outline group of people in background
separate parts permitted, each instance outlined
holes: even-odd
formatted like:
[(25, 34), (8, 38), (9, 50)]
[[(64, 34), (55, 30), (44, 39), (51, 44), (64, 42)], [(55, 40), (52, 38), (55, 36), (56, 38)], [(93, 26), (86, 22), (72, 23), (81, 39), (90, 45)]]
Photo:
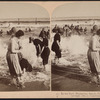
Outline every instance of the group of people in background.
[(73, 34), (79, 34), (77, 35), (87, 34), (87, 30), (88, 31), (86, 26), (85, 28), (78, 26), (80, 25), (76, 25), (76, 26), (72, 24), (70, 25), (66, 25), (68, 24), (65, 25), (62, 27), (57, 26), (59, 25), (55, 25), (53, 29), (52, 28), (52, 32), (56, 32), (57, 31), (62, 35), (66, 37), (71, 36)]
[[(22, 87), (21, 88), (25, 87), (24, 84), (23, 80), (23, 76), (24, 76), (26, 72), (31, 72), (32, 70), (32, 66), (28, 61), (28, 60), (23, 57), (21, 49), (22, 50), (23, 48), (21, 44), (24, 36), (24, 32), (21, 30), (16, 31), (16, 28), (14, 27), (13, 26), (11, 36), (9, 40), (8, 46), (8, 50), (6, 56), (7, 61), (11, 77), (12, 77), (12, 81), (11, 84), (13, 84), (17, 86), (18, 88)], [(44, 67), (44, 72), (45, 70), (45, 68), (48, 63), (50, 53), (49, 44), (49, 37), (50, 33), (46, 33), (44, 30), (44, 27), (40, 33), (40, 34), (37, 38), (31, 37), (29, 37), (29, 43), (32, 43), (32, 41), (34, 46), (35, 44), (37, 58), (40, 57), (42, 58), (42, 63)], [(32, 55), (31, 53), (30, 55)]]

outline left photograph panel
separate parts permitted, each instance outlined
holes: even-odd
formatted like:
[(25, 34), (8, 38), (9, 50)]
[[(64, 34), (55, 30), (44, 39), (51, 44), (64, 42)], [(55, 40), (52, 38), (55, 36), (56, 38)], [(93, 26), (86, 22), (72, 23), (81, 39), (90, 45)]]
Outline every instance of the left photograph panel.
[(49, 91), (50, 89), (50, 75), (51, 71), (50, 58), (50, 32), (50, 18), (48, 13), (45, 8), (33, 3), (28, 3), (10, 2), (8, 3), (0, 2), (0, 91)]

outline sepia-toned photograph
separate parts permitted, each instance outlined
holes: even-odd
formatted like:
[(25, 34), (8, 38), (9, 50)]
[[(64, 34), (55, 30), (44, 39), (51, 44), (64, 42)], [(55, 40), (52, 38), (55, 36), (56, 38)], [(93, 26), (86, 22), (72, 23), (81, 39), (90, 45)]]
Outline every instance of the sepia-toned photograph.
[(100, 2), (77, 2), (73, 3), (67, 3), (62, 5), (55, 8), (51, 16), (51, 41), (52, 39), (51, 48), (51, 54), (52, 78), (51, 83), (52, 87), (52, 91), (100, 91), (100, 10), (99, 12), (100, 6)]
[(88, 1), (47, 1), (13, 1), (7, 2), (0, 2), (0, 94), (0, 98), (96, 98), (100, 97), (100, 56), (100, 10), (99, 12), (100, 6), (100, 2)]
[(50, 82), (51, 76), (50, 78), (51, 72), (51, 67), (50, 62), (51, 64), (50, 57), (50, 31), (50, 19), (49, 14), (46, 9), (45, 9), (41, 6), (36, 4), (26, 3), (5, 3), (0, 2), (0, 91), (49, 91), (50, 89)]

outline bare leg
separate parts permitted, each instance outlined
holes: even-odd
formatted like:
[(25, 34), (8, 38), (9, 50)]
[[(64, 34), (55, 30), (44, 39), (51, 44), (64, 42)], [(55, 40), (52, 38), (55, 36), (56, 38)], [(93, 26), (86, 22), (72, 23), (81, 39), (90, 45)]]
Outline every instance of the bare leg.
[(18, 77), (18, 87), (23, 88), (25, 88), (23, 78), (23, 76), (19, 76), (21, 77)]
[(17, 82), (16, 77), (13, 77), (12, 79), (12, 83), (17, 86)]
[(59, 62), (59, 58), (56, 58), (56, 64), (60, 63)]
[(55, 64), (56, 62), (56, 57), (55, 55), (54, 62)]
[(58, 64), (59, 62), (59, 57), (58, 59)]
[(98, 85), (100, 85), (100, 75), (97, 75)]
[(43, 65), (44, 67), (44, 71), (45, 69), (45, 65)]
[(26, 71), (25, 67), (23, 70), (23, 75), (25, 75)]

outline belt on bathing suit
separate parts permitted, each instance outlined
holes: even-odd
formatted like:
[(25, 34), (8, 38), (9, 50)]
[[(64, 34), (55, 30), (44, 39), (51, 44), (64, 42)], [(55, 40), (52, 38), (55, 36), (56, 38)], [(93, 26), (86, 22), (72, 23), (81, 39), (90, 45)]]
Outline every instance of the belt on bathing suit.
[(93, 52), (97, 52), (97, 50), (94, 50), (90, 48), (88, 49), (91, 50)]
[(12, 53), (10, 54), (18, 54), (16, 53), (10, 52)]
[(13, 52), (12, 52), (10, 51), (11, 54), (18, 54)]

